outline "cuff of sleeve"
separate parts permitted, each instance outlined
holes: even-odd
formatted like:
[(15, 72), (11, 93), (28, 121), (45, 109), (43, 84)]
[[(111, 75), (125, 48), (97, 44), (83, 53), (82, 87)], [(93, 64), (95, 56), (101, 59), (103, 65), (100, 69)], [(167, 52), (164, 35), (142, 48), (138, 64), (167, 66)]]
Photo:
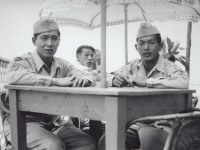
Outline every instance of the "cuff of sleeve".
[(38, 81), (37, 85), (40, 86), (50, 86), (51, 84), (52, 77), (48, 76), (37, 75), (39, 76), (37, 76), (38, 80), (36, 81)]
[(111, 87), (113, 86), (113, 80), (115, 76), (113, 75), (109, 77), (108, 78), (108, 86)]
[(161, 81), (162, 80), (151, 78), (149, 78), (146, 80), (147, 84), (159, 84)]
[(154, 88), (153, 84), (151, 84), (147, 83), (147, 87), (150, 88)]
[(146, 80), (147, 86), (149, 88), (154, 88), (154, 85), (159, 84), (161, 81), (158, 79), (157, 79), (150, 78)]

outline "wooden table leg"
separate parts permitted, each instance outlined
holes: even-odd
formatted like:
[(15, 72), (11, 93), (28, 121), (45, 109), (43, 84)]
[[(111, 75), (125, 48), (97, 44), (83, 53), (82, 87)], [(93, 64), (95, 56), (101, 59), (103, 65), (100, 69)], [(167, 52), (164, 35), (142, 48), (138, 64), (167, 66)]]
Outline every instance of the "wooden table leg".
[(105, 98), (106, 114), (106, 150), (125, 150), (125, 133), (126, 115), (126, 98), (124, 97), (107, 97)]
[(17, 92), (14, 90), (10, 90), (9, 93), (9, 97), (10, 111), (10, 115), (11, 133), (11, 143), (14, 150), (27, 150), (26, 145), (27, 145), (26, 134), (26, 117), (24, 112), (20, 111), (18, 111), (18, 105), (17, 96)]

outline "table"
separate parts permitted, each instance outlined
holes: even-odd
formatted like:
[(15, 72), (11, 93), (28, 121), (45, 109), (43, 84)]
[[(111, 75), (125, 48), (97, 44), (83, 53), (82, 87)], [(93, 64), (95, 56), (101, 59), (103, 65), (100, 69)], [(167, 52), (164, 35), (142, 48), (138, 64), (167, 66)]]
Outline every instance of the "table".
[(159, 89), (137, 88), (99, 88), (89, 87), (85, 88), (67, 87), (45, 87), (29, 86), (9, 85), (4, 86), (9, 90), (11, 124), (12, 144), (15, 150), (26, 150), (26, 137), (25, 112), (35, 112), (51, 114), (64, 115), (82, 118), (88, 118), (94, 120), (106, 120), (106, 150), (121, 150), (125, 149), (125, 126), (126, 122), (134, 118), (156, 115), (170, 114), (179, 112), (186, 108), (191, 107), (192, 103), (192, 94), (196, 90), (178, 89)]

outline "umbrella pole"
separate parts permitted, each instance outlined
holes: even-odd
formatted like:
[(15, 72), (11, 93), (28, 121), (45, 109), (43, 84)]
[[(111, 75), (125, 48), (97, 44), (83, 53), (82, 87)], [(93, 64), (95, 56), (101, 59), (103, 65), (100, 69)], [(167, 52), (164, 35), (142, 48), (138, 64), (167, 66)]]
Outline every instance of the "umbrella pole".
[(129, 63), (128, 62), (128, 42), (127, 38), (128, 40), (127, 35), (127, 27), (128, 29), (127, 20), (128, 22), (127, 17), (127, 6), (129, 5), (125, 4), (124, 5), (124, 18), (125, 32), (125, 64)]
[(106, 4), (107, 0), (101, 0), (101, 86), (102, 88), (106, 88), (106, 12), (107, 14), (106, 9)]
[(189, 76), (190, 74), (190, 56), (191, 42), (191, 38), (192, 26), (192, 22), (188, 22), (187, 37), (186, 53), (186, 57), (189, 61), (189, 63), (188, 68), (185, 68), (185, 69)]

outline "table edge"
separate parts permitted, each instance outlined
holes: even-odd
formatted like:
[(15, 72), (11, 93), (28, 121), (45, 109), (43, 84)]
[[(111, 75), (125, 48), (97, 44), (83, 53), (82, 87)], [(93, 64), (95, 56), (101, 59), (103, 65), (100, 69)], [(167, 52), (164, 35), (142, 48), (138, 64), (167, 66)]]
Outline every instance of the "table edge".
[(9, 90), (15, 90), (32, 91), (45, 92), (64, 93), (73, 94), (94, 95), (98, 95), (117, 96), (133, 96), (148, 95), (152, 95), (171, 94), (191, 94), (196, 92), (196, 90), (192, 89), (158, 89), (140, 88), (115, 88), (111, 87), (107, 88), (86, 87), (87, 88), (69, 87), (49, 87), (35, 86), (31, 86), (13, 85), (5, 85), (5, 88)]

